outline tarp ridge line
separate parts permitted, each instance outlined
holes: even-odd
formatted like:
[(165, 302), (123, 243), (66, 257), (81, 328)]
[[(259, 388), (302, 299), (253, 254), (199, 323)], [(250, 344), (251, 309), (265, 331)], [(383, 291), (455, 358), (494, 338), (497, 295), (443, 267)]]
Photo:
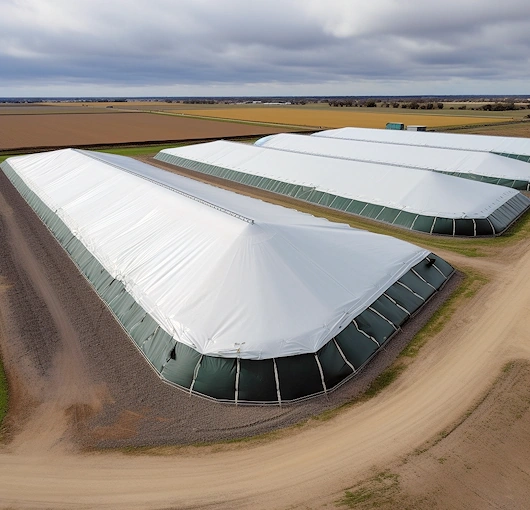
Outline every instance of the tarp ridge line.
[(153, 183), (159, 186), (186, 197), (197, 202), (229, 215), (246, 222), (250, 224), (255, 224), (254, 220), (234, 211), (228, 209), (202, 199), (178, 189), (146, 176), (125, 168), (117, 164), (109, 162), (96, 156), (92, 153), (88, 154), (85, 152), (78, 149), (72, 149), (75, 151), (83, 155), (114, 167), (120, 170)]

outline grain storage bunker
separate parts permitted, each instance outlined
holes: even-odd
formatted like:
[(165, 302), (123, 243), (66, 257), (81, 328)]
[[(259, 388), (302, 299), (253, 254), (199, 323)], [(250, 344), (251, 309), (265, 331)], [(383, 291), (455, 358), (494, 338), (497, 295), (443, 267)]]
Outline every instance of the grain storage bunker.
[(514, 159), (509, 159), (493, 153), (486, 152), (407, 145), (375, 141), (353, 140), (339, 138), (317, 137), (284, 133), (286, 134), (271, 135), (258, 140), (255, 145), (271, 149), (327, 156), (335, 158), (436, 171), (450, 175), (504, 186), (526, 191), (530, 190), (530, 165)]
[(207, 143), (168, 149), (159, 152), (155, 158), (174, 165), (285, 195), (326, 207), (376, 220), (396, 226), (429, 234), (470, 237), (499, 235), (530, 207), (530, 199), (513, 189), (460, 178), (426, 170), (276, 150), (234, 142), (216, 141)]
[(450, 265), (428, 251), (396, 239), (363, 231), (240, 195), (170, 173), (129, 158), (70, 149), (9, 158), (0, 167), (57, 239), (162, 379), (190, 392), (226, 402), (282, 403), (326, 393), (355, 375), (399, 330), (401, 325), (441, 288), (454, 271)]
[(526, 138), (463, 134), (432, 132), (395, 131), (379, 129), (347, 127), (322, 131), (311, 135), (315, 137), (327, 137), (399, 144), (406, 145), (466, 150), (492, 153), (530, 163), (530, 139)]

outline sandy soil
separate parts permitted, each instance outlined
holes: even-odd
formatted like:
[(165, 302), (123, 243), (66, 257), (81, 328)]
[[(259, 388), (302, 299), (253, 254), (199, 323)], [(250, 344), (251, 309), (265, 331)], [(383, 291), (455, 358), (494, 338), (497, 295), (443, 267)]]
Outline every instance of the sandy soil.
[[(5, 338), (18, 338), (16, 344), (4, 343), (6, 365), (16, 368), (10, 380), (18, 403), (17, 424), (12, 424), (12, 441), (0, 451), (0, 508), (203, 508), (319, 508), (336, 500), (344, 489), (354, 486), (375, 468), (380, 470), (410, 456), (414, 450), (423, 448), (437, 459), (458, 456), (461, 449), (486, 447), (492, 451), (489, 459), (504, 455), (504, 466), (513, 466), (504, 473), (524, 472), (511, 480), (505, 491), (487, 491), (487, 499), (469, 499), (469, 508), (503, 508), (520, 508), (528, 487), (528, 442), (519, 442), (518, 456), (513, 455), (513, 441), (500, 442), (494, 432), (502, 425), (508, 437), (515, 432), (517, 415), (495, 411), (495, 402), (502, 402), (510, 392), (510, 384), (500, 386), (500, 397), (476, 404), (496, 379), (506, 361), (530, 358), (528, 335), (530, 324), (530, 288), (522, 276), (530, 270), (530, 239), (503, 249), (487, 259), (468, 259), (448, 253), (439, 253), (451, 262), (473, 267), (487, 274), (491, 280), (473, 298), (465, 301), (446, 328), (423, 348), (420, 355), (389, 389), (371, 400), (352, 406), (332, 419), (293, 429), (276, 440), (207, 447), (186, 447), (165, 456), (78, 452), (74, 440), (84, 434), (91, 415), (115, 400), (113, 382), (100, 379), (89, 355), (105, 348), (105, 343), (84, 345), (85, 334), (93, 341), (94, 333), (86, 333), (86, 328), (98, 327), (99, 320), (87, 327), (84, 316), (96, 316), (82, 280), (63, 282), (61, 269), (66, 263), (58, 257), (49, 237), (41, 235), (39, 226), (18, 216), (22, 208), (3, 181), (0, 185), (5, 200), (0, 203), (3, 232), (2, 275), (19, 275), (15, 280), (2, 281), (2, 325)], [(419, 468), (397, 474), (409, 484), (403, 487), (403, 497), (440, 497), (437, 508), (453, 508), (460, 495), (459, 484), (440, 482), (438, 471)], [(148, 421), (125, 409), (117, 410), (111, 429), (120, 437), (139, 433), (139, 423), (158, 421), (155, 414)], [(470, 431), (480, 431), (481, 415), (491, 426), (491, 433), (450, 434), (453, 443), (432, 441), (445, 429), (460, 421), (469, 409), (475, 409), (466, 421)], [(468, 487), (485, 487), (501, 468), (492, 461), (484, 470), (467, 470)], [(27, 322), (21, 322), (17, 304), (23, 307), (28, 294), (36, 314), (26, 313)], [(123, 334), (105, 335), (110, 323), (101, 322), (100, 337), (119, 342)], [(37, 343), (34, 335), (47, 330), (54, 341)], [(205, 411), (199, 405), (184, 412), (203, 420)], [(131, 381), (130, 394), (137, 393), (138, 385), (144, 386), (145, 369), (139, 381)], [(157, 410), (173, 405), (165, 396), (155, 404)], [(118, 377), (129, 373), (131, 366), (117, 367)], [(427, 487), (425, 495), (413, 493), (414, 487)], [(22, 383), (28, 376), (35, 383), (30, 387)], [(527, 438), (525, 425), (516, 437)], [(445, 443), (448, 453), (435, 451)], [(84, 425), (71, 429), (72, 420)], [(513, 505), (505, 506), (510, 493)], [(474, 457), (469, 462), (480, 462), (481, 457)], [(526, 418), (524, 405), (519, 414)]]
[(362, 510), (375, 507), (387, 510), (398, 508), (449, 508), (461, 510), (472, 508), (495, 508), (518, 509), (528, 508), (530, 497), (530, 470), (528, 460), (528, 448), (520, 446), (530, 444), (530, 362), (518, 361), (507, 365), (496, 382), (471, 413), (467, 413), (432, 440), (397, 462), (374, 469), (374, 476), (352, 487), (347, 493), (336, 499), (346, 506)]
[(173, 115), (142, 113), (88, 113), (88, 108), (86, 113), (19, 115), (0, 115), (0, 150), (15, 150), (25, 148), (40, 148), (77, 147), (126, 143), (155, 142), (166, 142), (242, 136), (251, 136), (282, 132), (286, 128), (278, 128), (190, 118)]

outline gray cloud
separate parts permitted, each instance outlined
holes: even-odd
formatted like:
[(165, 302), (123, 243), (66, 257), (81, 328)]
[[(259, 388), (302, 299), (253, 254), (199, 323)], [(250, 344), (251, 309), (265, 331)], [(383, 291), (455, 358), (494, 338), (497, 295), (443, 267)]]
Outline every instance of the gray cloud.
[(308, 86), (314, 94), (427, 93), (523, 93), (530, 76), (530, 6), (526, 0), (508, 0), (502, 3), (491, 0), (447, 0), (443, 3), (420, 0), (380, 0), (376, 2), (345, 0), (270, 0), (266, 3), (243, 0), (146, 1), (102, 0), (0, 0), (0, 70), (0, 96), (65, 94), (108, 94), (122, 90), (140, 95), (168, 94), (172, 95), (234, 93), (308, 94)]

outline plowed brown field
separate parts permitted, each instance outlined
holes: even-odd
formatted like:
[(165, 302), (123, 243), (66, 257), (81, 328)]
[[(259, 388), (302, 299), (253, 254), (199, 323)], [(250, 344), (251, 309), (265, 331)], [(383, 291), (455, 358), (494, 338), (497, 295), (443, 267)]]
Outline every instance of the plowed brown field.
[(175, 116), (144, 113), (93, 114), (80, 114), (0, 115), (0, 150), (14, 150), (26, 148), (46, 148), (95, 145), (107, 145), (125, 143), (160, 142), (228, 137), (261, 135), (285, 131), (285, 128), (258, 126), (211, 120), (204, 120)]
[(193, 115), (224, 119), (259, 122), (275, 123), (318, 128), (335, 128), (351, 126), (369, 128), (384, 128), (387, 122), (401, 122), (407, 125), (424, 125), (431, 128), (435, 127), (456, 126), (472, 124), (487, 124), (499, 122), (506, 122), (506, 118), (467, 116), (455, 116), (444, 114), (423, 114), (397, 111), (392, 111), (383, 113), (336, 109), (326, 110), (290, 108), (271, 108), (256, 107), (252, 108), (199, 109), (182, 110), (182, 113)]

